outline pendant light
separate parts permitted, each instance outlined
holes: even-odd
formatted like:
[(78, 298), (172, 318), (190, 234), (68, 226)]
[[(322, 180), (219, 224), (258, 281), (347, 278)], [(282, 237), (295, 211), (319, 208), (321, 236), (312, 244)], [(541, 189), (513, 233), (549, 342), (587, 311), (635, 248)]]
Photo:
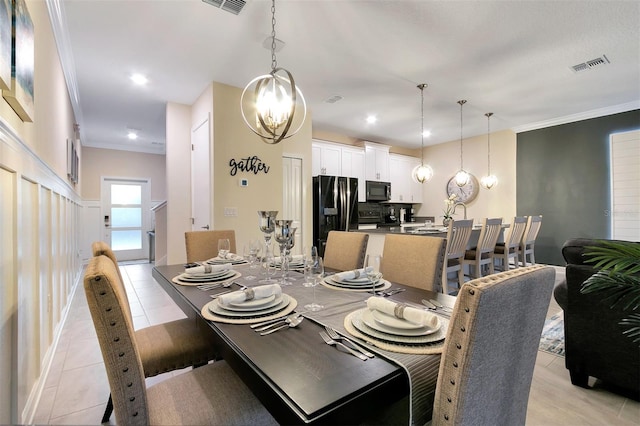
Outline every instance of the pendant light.
[[(272, 0), (271, 12), (272, 16), (271, 49), (271, 70), (269, 74), (259, 76), (250, 81), (242, 92), (241, 99), (241, 108), (242, 116), (247, 126), (267, 144), (276, 144), (296, 134), (301, 128), (306, 117), (306, 104), (303, 94), (297, 86), (291, 73), (285, 69), (277, 66), (276, 54), (275, 9), (275, 0)], [(247, 112), (245, 109), (245, 105), (252, 105)], [(292, 127), (297, 116), (297, 127)]]
[(496, 185), (498, 181), (496, 176), (491, 173), (490, 160), (491, 156), (490, 149), (490, 117), (494, 114), (490, 112), (485, 114), (487, 118), (488, 126), (487, 136), (488, 150), (488, 174), (481, 179), (481, 184), (485, 189), (490, 189)]
[(468, 101), (464, 100), (460, 100), (456, 102), (460, 105), (460, 121), (461, 125), (460, 126), (461, 130), (460, 143), (460, 170), (456, 173), (455, 177), (455, 181), (458, 186), (461, 187), (465, 186), (470, 180), (470, 176), (468, 172), (464, 170), (463, 165), (463, 118), (462, 111), (463, 105)]
[(433, 175), (433, 171), (431, 167), (427, 165), (424, 165), (424, 89), (428, 85), (423, 83), (417, 86), (421, 92), (421, 164), (413, 169), (412, 174), (413, 179), (417, 182), (422, 183), (427, 182), (431, 179)]

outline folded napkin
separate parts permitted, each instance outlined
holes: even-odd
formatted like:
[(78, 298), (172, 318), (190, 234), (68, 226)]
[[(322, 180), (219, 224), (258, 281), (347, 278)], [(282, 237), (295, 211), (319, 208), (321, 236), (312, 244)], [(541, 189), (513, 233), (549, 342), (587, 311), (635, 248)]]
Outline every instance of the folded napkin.
[(367, 307), (371, 310), (376, 310), (385, 314), (406, 320), (413, 323), (422, 325), (426, 327), (435, 328), (438, 324), (438, 317), (432, 313), (419, 309), (407, 306), (401, 303), (398, 303), (379, 297), (372, 296), (367, 299)]
[(220, 272), (232, 269), (232, 264), (211, 265), (207, 264), (208, 265), (202, 265), (185, 269), (185, 273), (190, 275), (203, 274)]
[[(291, 256), (290, 264), (291, 262), (296, 263), (301, 263), (303, 260), (303, 255), (293, 255), (294, 256)], [(282, 261), (281, 257), (275, 257), (274, 260), (275, 263), (281, 263)]]
[(373, 270), (373, 268), (371, 267), (367, 267), (365, 268), (359, 269), (337, 273), (334, 276), (340, 280), (355, 279), (362, 277), (366, 277), (367, 272)]
[(234, 304), (241, 303), (248, 300), (266, 298), (273, 295), (277, 296), (281, 295), (282, 291), (280, 285), (276, 284), (266, 285), (249, 288), (222, 295), (217, 298), (219, 305), (226, 306), (233, 303)]

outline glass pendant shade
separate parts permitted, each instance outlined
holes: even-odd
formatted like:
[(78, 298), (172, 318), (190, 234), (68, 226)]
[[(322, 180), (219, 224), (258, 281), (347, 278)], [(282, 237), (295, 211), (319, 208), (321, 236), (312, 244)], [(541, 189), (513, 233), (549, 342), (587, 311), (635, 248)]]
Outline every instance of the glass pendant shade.
[(415, 167), (412, 172), (412, 178), (417, 182), (421, 183), (428, 182), (433, 176), (433, 169), (427, 165), (422, 164)]
[(461, 170), (456, 173), (455, 177), (455, 181), (457, 185), (461, 187), (466, 185), (469, 181), (470, 177), (469, 173), (464, 170)]
[(460, 170), (456, 173), (455, 177), (455, 181), (458, 186), (461, 187), (465, 186), (470, 180), (470, 176), (468, 172), (464, 170), (463, 163), (463, 131), (462, 133), (463, 126), (463, 122), (462, 109), (463, 105), (468, 101), (464, 100), (460, 100), (456, 102), (460, 105), (460, 135)]
[(295, 81), (291, 73), (285, 69), (277, 67), (275, 51), (276, 46), (275, 39), (275, 0), (272, 0), (272, 24), (271, 43), (272, 71), (268, 74), (259, 76), (250, 81), (242, 92), (240, 104), (243, 120), (250, 130), (262, 138), (265, 143), (275, 144), (296, 134), (301, 128), (306, 118), (306, 102), (300, 89), (296, 86)]
[(487, 136), (488, 146), (488, 170), (487, 175), (481, 178), (481, 186), (488, 190), (493, 188), (498, 183), (498, 179), (495, 175), (491, 174), (491, 156), (490, 133), (490, 117), (494, 114), (490, 112), (485, 114), (487, 118), (488, 126)]

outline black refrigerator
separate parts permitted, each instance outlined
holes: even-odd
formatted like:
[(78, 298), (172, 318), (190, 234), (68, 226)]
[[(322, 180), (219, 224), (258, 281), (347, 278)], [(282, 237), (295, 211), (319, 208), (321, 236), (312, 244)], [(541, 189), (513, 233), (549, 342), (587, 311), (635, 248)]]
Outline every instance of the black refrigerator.
[(313, 177), (313, 244), (318, 247), (319, 255), (323, 257), (328, 233), (333, 230), (348, 231), (358, 229), (358, 179), (354, 178), (321, 175)]

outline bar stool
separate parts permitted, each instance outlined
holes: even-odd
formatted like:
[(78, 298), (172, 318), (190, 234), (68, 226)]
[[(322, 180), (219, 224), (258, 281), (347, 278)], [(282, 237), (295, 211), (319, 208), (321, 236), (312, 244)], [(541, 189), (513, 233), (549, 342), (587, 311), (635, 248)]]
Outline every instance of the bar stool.
[(502, 222), (502, 218), (494, 218), (492, 219), (486, 218), (482, 226), (477, 247), (467, 250), (464, 257), (463, 264), (470, 266), (470, 276), (471, 274), (471, 266), (475, 267), (473, 277), (477, 278), (482, 276), (482, 266), (488, 265), (490, 275), (494, 273), (494, 253), (497, 241), (501, 231)]

